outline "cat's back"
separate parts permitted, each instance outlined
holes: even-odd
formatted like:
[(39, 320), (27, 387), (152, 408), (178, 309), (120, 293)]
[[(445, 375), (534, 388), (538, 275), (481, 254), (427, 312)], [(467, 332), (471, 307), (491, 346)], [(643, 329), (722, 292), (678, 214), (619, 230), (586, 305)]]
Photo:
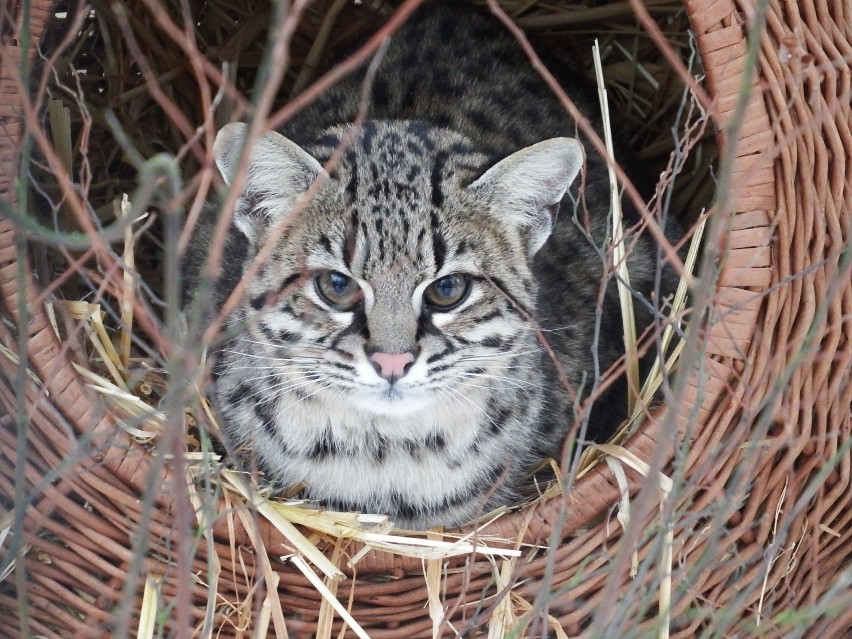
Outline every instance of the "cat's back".
[[(415, 120), (454, 130), (475, 141), (482, 152), (498, 157), (546, 138), (577, 135), (573, 123), (511, 33), (489, 11), (463, 3), (438, 1), (425, 4), (391, 37), (370, 87), (367, 117), (374, 120)], [(338, 124), (351, 123), (358, 115), (366, 74), (363, 68), (323, 95), (285, 127), (285, 133), (308, 144), (311, 136)]]

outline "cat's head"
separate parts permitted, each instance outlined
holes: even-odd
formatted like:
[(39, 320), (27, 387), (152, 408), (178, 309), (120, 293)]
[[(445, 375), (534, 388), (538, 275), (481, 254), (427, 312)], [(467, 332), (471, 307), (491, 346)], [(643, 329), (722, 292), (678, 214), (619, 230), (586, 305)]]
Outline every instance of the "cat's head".
[[(556, 210), (583, 163), (582, 149), (576, 140), (558, 137), (524, 148), (495, 163), (479, 153), (469, 141), (454, 132), (414, 122), (368, 122), (354, 133), (348, 128), (333, 129), (307, 151), (276, 132), (267, 133), (254, 144), (243, 180), (238, 170), (248, 126), (229, 124), (217, 134), (215, 160), (227, 185), (240, 191), (233, 223), (248, 244), (248, 261), (260, 260), (260, 268), (247, 287), (246, 303), (235, 317), (245, 327), (245, 336), (233, 343), (248, 356), (280, 359), (282, 368), (294, 365), (307, 376), (305, 391), (328, 392), (334, 397), (378, 414), (400, 414), (418, 410), (449, 392), (481, 396), (489, 378), (507, 378), (508, 369), (537, 347), (528, 319), (534, 312), (536, 288), (531, 271), (532, 260), (550, 234)], [(330, 173), (321, 166), (331, 159)]]

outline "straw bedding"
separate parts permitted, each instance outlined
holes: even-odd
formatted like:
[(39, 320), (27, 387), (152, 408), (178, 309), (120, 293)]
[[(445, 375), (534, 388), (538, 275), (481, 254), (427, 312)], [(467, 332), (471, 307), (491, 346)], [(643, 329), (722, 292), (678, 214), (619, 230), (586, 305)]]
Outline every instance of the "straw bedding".
[[(193, 40), (183, 37), (183, 24), (149, 0), (121, 5), (94, 4), (101, 35), (123, 33), (127, 48), (84, 37), (97, 27), (44, 31), (56, 22), (51, 2), (15, 2), (3, 8), (0, 125), (0, 306), (0, 423), (0, 637), (164, 636), (284, 636), (425, 637), (441, 635), (538, 636), (844, 636), (852, 625), (852, 437), (852, 249), (851, 14), (839, 1), (738, 3), (728, 0), (643, 3), (647, 12), (632, 16), (639, 3), (594, 4), (579, 9), (564, 3), (502, 2), (520, 25), (579, 59), (589, 31), (599, 32), (607, 57), (608, 87), (616, 108), (632, 123), (632, 143), (662, 170), (672, 151), (670, 126), (649, 124), (655, 113), (677, 113), (685, 81), (661, 49), (689, 59), (691, 27), (704, 78), (684, 104), (713, 122), (720, 145), (715, 189), (678, 377), (666, 388), (664, 407), (647, 417), (636, 432), (583, 458), (582, 472), (553, 490), (555, 497), (502, 516), (482, 530), (401, 538), (379, 521), (270, 504), (220, 468), (203, 432), (214, 424), (198, 393), (173, 394), (168, 326), (150, 301), (173, 291), (137, 288), (122, 275), (132, 254), (137, 272), (153, 285), (169, 266), (149, 257), (168, 234), (161, 217), (122, 251), (124, 228), (109, 236), (113, 202), (133, 189), (137, 174), (129, 148), (147, 159), (160, 152), (177, 153), (187, 176), (197, 173), (217, 120), (240, 112), (263, 55), (261, 29), (273, 19), (266, 3), (188, 3), (198, 19)], [(287, 94), (310, 87), (323, 56), (380, 27), (399, 3), (316, 2), (293, 37), (292, 62), (277, 108), (287, 109)], [(64, 65), (88, 57), (88, 77), (77, 77), (95, 123), (84, 155), (76, 110), (71, 145), (64, 141), (61, 104), (46, 118), (44, 87), (73, 107), (76, 93), (57, 89)], [(698, 128), (672, 209), (697, 212), (715, 187), (707, 175), (716, 147)], [(241, 72), (218, 98), (215, 119), (198, 112), (200, 84), (217, 91), (221, 62), (239, 57)], [(65, 197), (57, 213), (64, 235), (53, 235), (28, 214), (41, 201), (30, 179), (52, 198)], [(128, 321), (127, 291), (145, 301), (133, 307), (133, 347), (123, 342), (116, 317)], [(101, 235), (82, 212), (81, 191), (108, 225)], [(49, 60), (34, 70), (29, 91), (22, 77), (39, 44)], [(48, 301), (90, 288), (100, 295), (83, 303)], [(158, 99), (136, 73), (149, 74), (163, 90)], [(145, 168), (169, 176), (168, 160)], [(191, 188), (177, 205), (192, 210)], [(640, 66), (654, 82), (634, 82)], [(104, 80), (106, 69), (133, 71)], [(123, 27), (138, 38), (136, 53)], [(108, 104), (120, 119), (111, 125)], [(69, 157), (75, 181), (66, 178)]]

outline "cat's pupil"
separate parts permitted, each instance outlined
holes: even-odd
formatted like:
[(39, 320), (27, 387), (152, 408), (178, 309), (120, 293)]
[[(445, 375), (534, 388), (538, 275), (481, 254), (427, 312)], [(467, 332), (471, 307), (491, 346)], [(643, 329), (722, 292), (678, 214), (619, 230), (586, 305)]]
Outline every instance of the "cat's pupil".
[(448, 299), (450, 299), (457, 295), (461, 287), (459, 280), (456, 276), (447, 276), (440, 279), (436, 282), (436, 290), (439, 296)]
[(332, 272), (329, 277), (331, 285), (335, 294), (337, 295), (341, 295), (345, 294), (349, 285), (349, 278), (337, 272)]

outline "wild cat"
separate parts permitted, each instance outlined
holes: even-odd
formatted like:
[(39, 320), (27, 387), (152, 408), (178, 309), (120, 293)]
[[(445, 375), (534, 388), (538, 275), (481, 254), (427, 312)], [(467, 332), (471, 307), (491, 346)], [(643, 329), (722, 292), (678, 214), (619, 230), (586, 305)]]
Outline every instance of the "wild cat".
[[(532, 466), (546, 457), (558, 457), (576, 407), (540, 337), (545, 335), (573, 389), (583, 398), (596, 375), (623, 354), (621, 318), (613, 280), (607, 286), (596, 328), (601, 282), (609, 276), (604, 257), (609, 201), (605, 164), (576, 140), (576, 126), (512, 37), (491, 14), (457, 3), (435, 2), (420, 9), (393, 37), (376, 71), (363, 124), (354, 127), (365, 78), (363, 69), (327, 92), (279, 131), (266, 133), (254, 147), (213, 297), (216, 309), (277, 229), (271, 253), (248, 284), (242, 304), (226, 319), (227, 340), (215, 349), (212, 394), (231, 444), (243, 451), (275, 486), (303, 485), (301, 495), (331, 509), (387, 514), (401, 528), (458, 525), (494, 507), (515, 502)], [(636, 238), (628, 261), (632, 288), (649, 300), (655, 289), (656, 246), (644, 236)], [(246, 124), (224, 126), (215, 139), (215, 161), (226, 184), (231, 185), (246, 134)], [(589, 436), (602, 436), (616, 427), (624, 406), (616, 390), (590, 414)], [(189, 281), (196, 281), (219, 207), (209, 205), (186, 265)], [(586, 215), (580, 208), (576, 179), (584, 164)], [(640, 328), (650, 324), (649, 305), (635, 304)], [(576, 79), (562, 78), (564, 88), (578, 99)], [(345, 149), (333, 169), (323, 168), (338, 147)]]

